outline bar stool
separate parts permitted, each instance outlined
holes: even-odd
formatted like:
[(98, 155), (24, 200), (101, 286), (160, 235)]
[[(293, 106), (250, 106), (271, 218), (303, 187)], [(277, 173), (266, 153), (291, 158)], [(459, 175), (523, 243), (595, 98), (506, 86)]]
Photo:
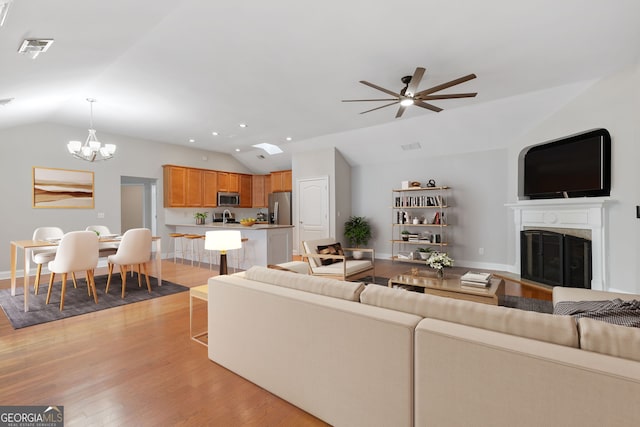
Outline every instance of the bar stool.
[(202, 244), (202, 250), (200, 250), (201, 260), (204, 258), (203, 250), (205, 252), (208, 259), (209, 267), (210, 271), (212, 269), (213, 259), (212, 253), (215, 251), (211, 250), (208, 250), (204, 249), (204, 242), (206, 238), (206, 236), (204, 235), (200, 235), (200, 239), (203, 241)]
[(198, 250), (196, 253), (196, 241), (199, 240), (204, 237), (200, 235), (196, 234), (187, 234), (183, 236), (185, 237), (184, 238), (191, 242), (189, 256), (190, 254), (191, 262), (191, 266), (193, 266), (194, 260), (194, 259), (197, 255), (198, 261), (198, 265), (200, 265), (201, 259), (200, 249), (198, 244)]
[(236, 251), (232, 251), (234, 256), (236, 257), (235, 262), (236, 260), (236, 266), (234, 270), (234, 273), (238, 272), (239, 268), (240, 270), (240, 265), (241, 257), (242, 255), (242, 261), (244, 261), (245, 257), (245, 247), (244, 243), (249, 240), (247, 237), (242, 237), (241, 240), (242, 247), (241, 250), (242, 254), (240, 254), (240, 250)]
[(170, 251), (171, 246), (173, 243), (174, 255), (174, 263), (176, 263), (176, 257), (178, 250), (177, 242), (179, 238), (180, 245), (180, 249), (181, 257), (184, 258), (185, 251), (184, 248), (184, 241), (183, 239), (185, 235), (184, 233), (170, 233), (169, 235), (170, 239), (169, 248), (168, 247), (167, 258), (168, 258)]

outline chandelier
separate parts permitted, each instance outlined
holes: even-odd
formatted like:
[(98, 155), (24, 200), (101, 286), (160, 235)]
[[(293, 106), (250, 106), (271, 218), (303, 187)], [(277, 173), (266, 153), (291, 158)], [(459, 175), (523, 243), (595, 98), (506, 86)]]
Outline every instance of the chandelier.
[(116, 144), (104, 144), (104, 146), (100, 143), (96, 136), (96, 131), (93, 127), (93, 104), (97, 100), (92, 98), (87, 98), (87, 100), (90, 104), (90, 123), (89, 134), (84, 144), (80, 141), (69, 141), (67, 148), (70, 154), (72, 154), (75, 158), (91, 162), (111, 159), (116, 151)]

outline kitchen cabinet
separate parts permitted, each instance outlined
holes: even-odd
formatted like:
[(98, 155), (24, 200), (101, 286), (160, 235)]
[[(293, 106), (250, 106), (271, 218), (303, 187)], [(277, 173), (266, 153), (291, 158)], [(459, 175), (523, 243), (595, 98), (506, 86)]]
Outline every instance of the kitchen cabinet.
[(187, 169), (188, 168), (168, 165), (163, 165), (163, 181), (164, 207), (182, 207), (186, 206), (186, 191)]
[(214, 171), (206, 170), (203, 173), (203, 207), (216, 207), (217, 205), (218, 177), (218, 172)]
[(286, 170), (284, 171), (279, 171), (271, 172), (271, 192), (292, 192), (292, 170)]
[(268, 198), (269, 190), (267, 187), (270, 180), (270, 175), (254, 175), (252, 178), (252, 207), (257, 208), (268, 208)]
[(252, 175), (239, 174), (239, 187), (240, 203), (239, 207), (246, 208), (252, 208)]
[(190, 207), (201, 207), (203, 204), (203, 170), (197, 169), (187, 168), (186, 173), (186, 189), (185, 193), (186, 201), (185, 206)]
[(240, 192), (239, 176), (238, 174), (229, 172), (218, 172), (218, 191), (225, 192)]

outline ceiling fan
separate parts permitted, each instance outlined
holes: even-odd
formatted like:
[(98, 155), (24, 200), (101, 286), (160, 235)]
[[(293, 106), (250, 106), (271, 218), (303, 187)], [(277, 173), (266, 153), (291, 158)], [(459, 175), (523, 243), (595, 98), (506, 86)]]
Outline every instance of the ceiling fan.
[(361, 112), (363, 114), (397, 104), (401, 104), (395, 117), (400, 118), (408, 106), (415, 105), (436, 112), (442, 111), (442, 109), (424, 101), (444, 99), (475, 97), (477, 93), (442, 94), (438, 95), (434, 93), (476, 78), (476, 74), (470, 74), (465, 76), (418, 92), (417, 90), (425, 72), (425, 68), (417, 67), (413, 76), (405, 76), (401, 80), (405, 86), (398, 94), (392, 91), (363, 80), (359, 82), (392, 96), (394, 98), (371, 99), (342, 100), (342, 102), (359, 102), (382, 101), (394, 101), (385, 105)]

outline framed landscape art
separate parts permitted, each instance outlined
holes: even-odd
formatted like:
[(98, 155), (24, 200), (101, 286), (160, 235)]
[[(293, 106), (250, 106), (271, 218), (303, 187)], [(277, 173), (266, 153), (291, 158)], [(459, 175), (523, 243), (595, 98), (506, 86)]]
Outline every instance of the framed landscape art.
[(33, 179), (32, 192), (33, 208), (79, 208), (94, 209), (94, 173), (90, 171), (67, 170), (63, 169), (36, 167), (33, 167), (32, 175)]

